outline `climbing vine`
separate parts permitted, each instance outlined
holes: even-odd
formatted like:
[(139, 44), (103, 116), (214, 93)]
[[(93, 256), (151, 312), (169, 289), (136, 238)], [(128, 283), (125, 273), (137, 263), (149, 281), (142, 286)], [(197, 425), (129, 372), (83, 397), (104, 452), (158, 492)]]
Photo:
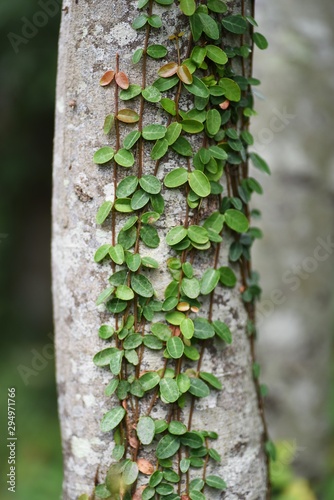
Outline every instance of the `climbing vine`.
[[(254, 353), (255, 325), (254, 303), (261, 293), (257, 275), (251, 270), (250, 247), (255, 239), (261, 237), (260, 229), (250, 226), (251, 218), (258, 215), (257, 211), (250, 212), (248, 205), (253, 193), (262, 193), (261, 184), (248, 174), (248, 159), (261, 171), (269, 173), (269, 168), (261, 156), (247, 150), (254, 142), (248, 129), (249, 119), (254, 113), (252, 87), (260, 82), (250, 76), (254, 43), (262, 50), (268, 45), (265, 37), (254, 30), (257, 26), (252, 12), (231, 13), (224, 1), (213, 0), (197, 3), (193, 0), (180, 0), (176, 5), (189, 22), (189, 32), (173, 33), (164, 45), (150, 44), (150, 33), (163, 27), (161, 16), (153, 12), (155, 3), (168, 9), (175, 0), (138, 0), (139, 15), (133, 21), (133, 29), (144, 31), (144, 45), (133, 52), (133, 65), (141, 65), (141, 81), (133, 84), (121, 68), (122, 62), (117, 54), (113, 69), (106, 72), (100, 80), (100, 86), (113, 88), (114, 113), (106, 116), (103, 129), (112, 144), (99, 148), (94, 155), (94, 164), (111, 167), (115, 200), (103, 202), (95, 218), (98, 224), (111, 224), (112, 241), (99, 246), (94, 257), (96, 264), (110, 259), (111, 271), (108, 287), (98, 296), (97, 305), (104, 304), (111, 320), (99, 328), (99, 335), (107, 345), (93, 357), (96, 366), (110, 369), (112, 377), (105, 390), (106, 398), (114, 397), (112, 408), (102, 417), (101, 430), (107, 433), (113, 430), (113, 461), (102, 484), (96, 485), (93, 497), (120, 500), (162, 498), (169, 500), (203, 500), (210, 497), (210, 491), (224, 491), (229, 479), (208, 473), (208, 463), (221, 461), (214, 444), (219, 435), (214, 430), (193, 428), (195, 401), (223, 388), (221, 382), (214, 374), (201, 370), (204, 351), (215, 338), (227, 344), (232, 343), (232, 335), (227, 323), (212, 317), (216, 287), (234, 287), (238, 280), (232, 268), (239, 264), (242, 278), (241, 295), (248, 313), (248, 332), (251, 348), (254, 378), (264, 430), (263, 444), (268, 455), (275, 453), (268, 439), (264, 417), (258, 365)], [(157, 223), (164, 216), (168, 190), (178, 190), (186, 205), (185, 220), (167, 231), (162, 242)], [(151, 272), (169, 269), (170, 281), (164, 291), (163, 301), (158, 299), (150, 279)], [(196, 258), (208, 250), (213, 252), (213, 264), (200, 275), (196, 269)], [(229, 249), (229, 264), (219, 266), (219, 256), (225, 233), (234, 239)], [(146, 108), (158, 107), (164, 115), (161, 124), (144, 122)], [(159, 169), (162, 159), (169, 156), (178, 160), (178, 165), (160, 180)], [(151, 256), (151, 250), (168, 245), (169, 257), (163, 265)], [(157, 60), (157, 80), (147, 82), (147, 59)], [(153, 418), (152, 411), (159, 400), (164, 410), (162, 418)], [(201, 314), (203, 300), (209, 304), (208, 314)], [(154, 162), (154, 169), (147, 174), (147, 165)], [(229, 45), (221, 43), (223, 36), (229, 40)], [(226, 182), (226, 193), (223, 189), (222, 178)], [(235, 68), (243, 68), (240, 75)]]

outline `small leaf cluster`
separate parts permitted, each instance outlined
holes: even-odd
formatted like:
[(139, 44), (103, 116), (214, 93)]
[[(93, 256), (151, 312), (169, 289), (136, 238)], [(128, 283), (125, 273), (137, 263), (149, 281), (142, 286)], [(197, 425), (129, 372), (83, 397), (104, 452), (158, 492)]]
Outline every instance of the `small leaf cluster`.
[[(116, 180), (114, 200), (105, 200), (97, 211), (96, 222), (104, 226), (111, 224), (114, 242), (101, 245), (95, 252), (94, 261), (106, 266), (109, 262), (112, 270), (107, 287), (98, 296), (96, 304), (110, 315), (110, 321), (100, 327), (99, 336), (107, 345), (93, 356), (95, 365), (110, 372), (112, 376), (104, 394), (114, 402), (101, 419), (101, 432), (113, 432), (114, 448), (111, 463), (104, 483), (95, 487), (95, 497), (113, 500), (163, 498), (167, 500), (205, 500), (213, 489), (223, 491), (228, 486), (220, 476), (208, 473), (221, 458), (210, 442), (218, 438), (217, 432), (192, 428), (191, 417), (187, 424), (183, 421), (183, 410), (189, 407), (191, 416), (197, 400), (222, 389), (222, 383), (214, 374), (202, 370), (201, 361), (205, 347), (214, 340), (226, 348), (232, 341), (232, 333), (226, 322), (201, 313), (204, 303), (213, 303), (217, 288), (231, 289), (238, 283), (234, 266), (239, 265), (242, 277), (241, 295), (249, 314), (248, 333), (251, 338), (255, 335), (254, 319), (251, 314), (254, 302), (261, 294), (258, 275), (250, 270), (250, 249), (255, 239), (263, 236), (258, 228), (250, 226), (251, 216), (256, 217), (260, 213), (247, 209), (253, 193), (262, 194), (260, 182), (248, 175), (248, 159), (260, 171), (270, 174), (268, 164), (257, 153), (247, 151), (254, 141), (248, 129), (249, 117), (255, 114), (251, 88), (260, 81), (236, 73), (230, 61), (236, 57), (243, 61), (249, 58), (255, 44), (262, 50), (268, 43), (263, 35), (253, 32), (257, 22), (250, 16), (230, 15), (226, 4), (220, 0), (209, 0), (199, 5), (193, 0), (180, 0), (178, 7), (188, 19), (192, 42), (187, 59), (181, 60), (180, 43), (187, 43), (183, 32), (172, 35), (166, 45), (150, 44), (150, 31), (162, 27), (162, 18), (153, 12), (154, 0), (140, 0), (137, 7), (141, 12), (133, 21), (132, 28), (146, 32), (144, 47), (136, 48), (132, 58), (134, 64), (146, 64), (147, 58), (157, 61), (164, 59), (157, 69), (157, 79), (148, 86), (144, 75), (142, 82), (132, 83), (127, 75), (118, 68), (106, 72), (99, 81), (102, 88), (114, 84), (116, 101), (131, 103), (131, 108), (120, 106), (115, 114), (107, 114), (102, 131), (109, 137), (116, 135), (116, 146), (104, 145), (94, 153), (93, 160), (96, 165), (112, 169)], [(182, 193), (188, 214), (184, 223), (170, 228), (164, 237), (171, 254), (165, 264), (171, 277), (162, 298), (158, 298), (153, 285), (162, 264), (150, 256), (150, 249), (158, 249), (162, 239), (156, 224), (164, 214), (166, 190), (177, 189)], [(229, 261), (222, 267), (217, 262), (200, 273), (193, 262), (196, 252), (211, 251), (218, 252), (227, 232), (232, 240), (229, 250)], [(146, 106), (157, 108), (166, 115), (166, 125), (154, 123), (143, 126), (142, 111)], [(158, 175), (159, 162), (169, 155), (178, 159), (178, 165), (161, 179)], [(161, 367), (156, 370), (143, 370), (142, 363), (148, 351), (161, 358)], [(143, 173), (143, 147), (157, 165), (154, 174)], [(152, 418), (151, 411), (159, 400), (166, 407), (165, 419)], [(181, 108), (179, 96), (186, 93), (191, 103), (186, 110)], [(235, 45), (223, 47), (222, 38), (228, 32)], [(158, 5), (169, 7), (175, 0), (155, 0)], [(258, 383), (259, 367), (253, 359), (254, 380)], [(227, 178), (228, 192), (223, 196), (222, 178)], [(116, 216), (121, 225), (116, 236)], [(196, 478), (196, 469), (203, 469)]]

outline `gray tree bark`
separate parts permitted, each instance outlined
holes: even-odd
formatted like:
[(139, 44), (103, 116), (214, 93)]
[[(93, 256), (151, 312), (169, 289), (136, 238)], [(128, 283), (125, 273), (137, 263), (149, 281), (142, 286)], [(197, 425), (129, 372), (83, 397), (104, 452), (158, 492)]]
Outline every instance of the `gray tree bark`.
[[(129, 75), (131, 82), (141, 84), (141, 67), (131, 64), (131, 56), (136, 47), (142, 47), (144, 34), (131, 29), (131, 23), (136, 14), (135, 3), (127, 1), (111, 3), (106, 0), (78, 1), (63, 13), (60, 36), (56, 107), (56, 125), (54, 157), (53, 225), (53, 288), (57, 362), (57, 378), (64, 461), (64, 476), (63, 499), (75, 500), (81, 493), (92, 493), (97, 467), (101, 481), (110, 463), (113, 444), (110, 434), (101, 433), (99, 425), (102, 415), (114, 404), (103, 393), (111, 374), (94, 366), (92, 358), (104, 345), (97, 335), (98, 328), (107, 318), (103, 305), (97, 308), (95, 304), (96, 297), (104, 288), (111, 270), (108, 264), (96, 265), (92, 259), (97, 246), (112, 240), (110, 227), (96, 225), (95, 216), (97, 209), (105, 199), (113, 200), (114, 196), (111, 171), (107, 168), (99, 168), (91, 162), (94, 151), (107, 144), (101, 128), (105, 115), (113, 111), (113, 94), (99, 87), (98, 82), (104, 71), (114, 67), (116, 52), (120, 57), (120, 69)], [(259, 500), (266, 498), (266, 460), (263, 450), (263, 430), (256, 391), (252, 376), (252, 359), (246, 331), (247, 314), (240, 300), (239, 284), (232, 290), (218, 289), (213, 310), (213, 317), (223, 319), (230, 327), (233, 334), (233, 344), (227, 347), (218, 342), (205, 352), (203, 368), (210, 370), (223, 382), (223, 391), (203, 399), (196, 406), (192, 427), (219, 431), (219, 438), (215, 446), (222, 455), (222, 463), (213, 469), (227, 481), (228, 489), (222, 494), (217, 492), (212, 498)], [(149, 254), (160, 262), (163, 270), (170, 251), (164, 243), (163, 236), (171, 226), (182, 223), (185, 214), (186, 202), (177, 190), (165, 191), (166, 207), (165, 215), (157, 226), (162, 242), (158, 249), (150, 250)], [(154, 6), (154, 11), (162, 14), (164, 28), (156, 33), (152, 43), (168, 44), (168, 35), (185, 28), (185, 21), (173, 5), (169, 10)], [(166, 270), (153, 272), (150, 276), (159, 299), (170, 278)], [(144, 122), (161, 123), (164, 118), (158, 107), (146, 106)], [(181, 166), (172, 155), (162, 162), (158, 175), (160, 179), (175, 165)], [(196, 264), (201, 272), (212, 263), (213, 253), (208, 251)], [(148, 82), (155, 81), (157, 68), (164, 63), (152, 61), (148, 67)], [(220, 265), (226, 265), (229, 242), (225, 239), (221, 249)], [(145, 358), (146, 367), (157, 369), (156, 359)], [(154, 165), (146, 157), (145, 173), (152, 173)], [(241, 12), (239, 2), (230, 2), (235, 10)], [(208, 304), (204, 302), (203, 314), (208, 311)], [(164, 411), (158, 407), (156, 417)]]

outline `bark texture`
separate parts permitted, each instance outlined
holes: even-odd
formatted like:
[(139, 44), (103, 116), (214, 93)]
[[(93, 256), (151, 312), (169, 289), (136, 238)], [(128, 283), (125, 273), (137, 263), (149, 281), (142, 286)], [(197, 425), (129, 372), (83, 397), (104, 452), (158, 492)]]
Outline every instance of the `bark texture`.
[[(93, 152), (108, 143), (101, 129), (105, 115), (113, 111), (113, 91), (99, 88), (98, 81), (104, 71), (115, 66), (115, 53), (120, 54), (120, 69), (128, 74), (132, 83), (142, 83), (141, 67), (131, 64), (131, 56), (136, 47), (142, 47), (144, 35), (131, 29), (131, 22), (136, 15), (136, 3), (127, 1), (111, 3), (106, 0), (78, 1), (63, 13), (60, 36), (56, 112), (56, 129), (54, 159), (53, 224), (53, 286), (59, 403), (64, 459), (64, 480), (63, 499), (73, 500), (83, 493), (91, 494), (98, 466), (101, 481), (110, 462), (113, 445), (112, 433), (102, 433), (99, 428), (101, 417), (113, 405), (103, 392), (111, 374), (94, 366), (92, 358), (104, 345), (97, 335), (98, 328), (109, 317), (101, 305), (98, 310), (95, 304), (96, 297), (106, 285), (110, 270), (110, 264), (96, 265), (92, 259), (98, 245), (111, 241), (111, 231), (109, 225), (97, 226), (94, 219), (97, 209), (105, 199), (113, 200), (112, 170), (95, 166), (92, 161)], [(262, 439), (262, 424), (252, 375), (250, 347), (245, 330), (247, 318), (237, 285), (232, 291), (218, 290), (213, 310), (214, 319), (223, 319), (230, 327), (233, 334), (233, 344), (227, 347), (218, 342), (204, 354), (203, 370), (209, 369), (223, 381), (223, 391), (197, 402), (193, 422), (193, 429), (199, 428), (219, 431), (220, 437), (215, 446), (222, 455), (222, 463), (213, 470), (226, 480), (229, 489), (223, 493), (213, 493), (211, 498), (259, 500), (266, 498), (266, 470)], [(162, 238), (169, 228), (183, 222), (186, 206), (185, 197), (176, 190), (164, 191), (166, 210), (157, 227), (162, 243), (158, 249), (145, 252), (161, 262), (161, 270), (153, 271), (150, 276), (160, 299), (170, 278), (165, 265), (168, 249)], [(162, 12), (163, 28), (149, 43), (166, 43), (169, 35), (184, 28), (185, 21), (173, 6), (168, 10), (154, 7), (157, 13)], [(157, 106), (145, 106), (144, 124), (163, 122), (164, 116)], [(176, 159), (169, 155), (162, 163), (158, 175), (160, 179), (176, 165)], [(213, 252), (209, 251), (195, 263), (200, 273), (212, 263)], [(152, 61), (148, 68), (148, 83), (156, 78), (157, 68), (163, 63)], [(221, 265), (226, 265), (229, 241), (224, 240), (220, 258)], [(152, 173), (154, 165), (146, 154), (145, 173)], [(146, 357), (146, 368), (157, 369), (156, 359)], [(163, 415), (163, 408), (157, 407), (154, 416)], [(204, 304), (203, 315), (208, 311), (208, 304)], [(234, 8), (239, 10), (239, 3), (235, 1)]]

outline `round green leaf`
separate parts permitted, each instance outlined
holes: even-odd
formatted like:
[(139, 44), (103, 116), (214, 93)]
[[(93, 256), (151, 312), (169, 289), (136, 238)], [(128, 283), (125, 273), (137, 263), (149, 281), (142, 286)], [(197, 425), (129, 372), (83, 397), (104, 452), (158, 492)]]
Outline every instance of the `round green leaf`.
[(160, 381), (160, 377), (157, 372), (147, 372), (139, 378), (140, 383), (145, 392), (150, 390), (157, 386), (158, 385)]
[(131, 199), (129, 198), (119, 198), (115, 200), (114, 206), (115, 210), (119, 212), (125, 213), (129, 213), (133, 211), (132, 207), (131, 206)]
[(174, 492), (174, 488), (173, 485), (166, 483), (160, 483), (156, 488), (156, 492), (161, 496), (163, 497), (168, 495), (169, 496)]
[(113, 149), (114, 148), (108, 147), (110, 146), (106, 146), (102, 148), (101, 148), (95, 152), (93, 159), (94, 163), (99, 164), (103, 164), (108, 162), (113, 158), (115, 153)]
[(203, 340), (214, 337), (215, 333), (215, 331), (212, 325), (204, 318), (195, 318), (194, 321), (194, 329), (195, 327), (194, 337)]
[(96, 366), (107, 366), (110, 362), (110, 360), (114, 352), (115, 352), (115, 348), (107, 348), (102, 350), (95, 354), (93, 361)]
[(150, 248), (156, 248), (158, 247), (160, 243), (160, 239), (157, 231), (156, 228), (150, 225), (143, 225), (140, 230), (140, 236), (145, 245)]
[(217, 40), (219, 39), (219, 29), (216, 21), (210, 15), (203, 13), (199, 13), (198, 15), (200, 19), (201, 25), (202, 23), (202, 28), (204, 32), (210, 39)]
[(139, 189), (139, 190), (135, 192), (131, 200), (131, 206), (132, 210), (138, 210), (144, 207), (149, 201), (149, 196), (143, 189)]
[(166, 187), (171, 188), (175, 188), (180, 186), (186, 183), (188, 179), (188, 171), (184, 168), (180, 167), (173, 170), (167, 174), (164, 180), (164, 183)]
[[(160, 386), (160, 392), (163, 399), (169, 403), (173, 403), (174, 402), (179, 398), (180, 394), (177, 384), (175, 380), (171, 378), (162, 378), (159, 384)], [(167, 458), (169, 457), (164, 457)]]
[[(122, 231), (123, 233), (127, 231), (133, 227), (137, 221), (138, 220), (138, 216), (132, 216), (128, 218), (122, 229)], [(122, 244), (123, 248), (125, 248), (124, 245), (123, 246)]]
[(121, 166), (126, 167), (128, 168), (133, 166), (134, 162), (134, 157), (132, 153), (126, 149), (119, 149), (114, 158), (117, 164)]
[(96, 217), (96, 221), (98, 224), (102, 224), (105, 221), (109, 214), (112, 208), (113, 204), (111, 201), (105, 201), (100, 207), (97, 213)]
[(156, 45), (151, 45), (147, 47), (147, 54), (151, 57), (155, 59), (159, 59), (164, 57), (167, 55), (167, 51), (168, 52), (166, 47), (162, 45), (154, 44)]
[(208, 0), (207, 5), (210, 11), (217, 13), (224, 13), (227, 11), (227, 7), (225, 3), (220, 0)]
[(153, 287), (151, 283), (146, 276), (139, 274), (133, 274), (131, 277), (131, 288), (132, 288), (134, 292), (143, 297), (147, 297), (148, 298), (154, 295), (154, 291)]
[(146, 101), (155, 103), (160, 101), (161, 99), (161, 94), (159, 90), (154, 86), (148, 86), (142, 91), (142, 95)]
[(173, 145), (178, 139), (182, 131), (182, 126), (181, 124), (177, 122), (172, 122), (167, 128), (165, 138), (169, 146)]
[(116, 196), (119, 198), (126, 198), (133, 194), (137, 187), (138, 183), (139, 182), (137, 177), (135, 176), (128, 176), (119, 182), (119, 183), (116, 189)]
[(201, 379), (208, 383), (213, 387), (218, 390), (220, 390), (222, 389), (222, 385), (218, 378), (213, 375), (213, 374), (206, 372), (200, 372), (199, 375)]
[(226, 324), (219, 320), (214, 320), (216, 321), (213, 321), (212, 325), (216, 334), (224, 341), (229, 344), (231, 344), (232, 340), (232, 336), (231, 332), (229, 328)]
[(128, 150), (132, 148), (138, 140), (140, 138), (141, 134), (139, 131), (135, 130), (127, 134), (123, 141), (123, 147)]
[(179, 389), (182, 394), (187, 392), (189, 390), (190, 386), (190, 378), (185, 374), (182, 373), (177, 376), (177, 384)]
[[(193, 449), (197, 449), (203, 446), (204, 442), (204, 438), (198, 433), (194, 432), (188, 432), (180, 438), (183, 445)], [(195, 489), (193, 484), (192, 486), (193, 480), (190, 485), (190, 489)], [(203, 484), (200, 489), (205, 485)]]
[(220, 273), (219, 271), (212, 268), (208, 268), (204, 273), (201, 280), (201, 294), (206, 295), (210, 293), (214, 290), (218, 283), (220, 278)]
[(186, 433), (187, 431), (187, 426), (181, 422), (177, 421), (172, 421), (169, 423), (168, 430), (169, 432), (174, 435), (182, 435)]
[(124, 467), (122, 474), (122, 479), (125, 485), (130, 485), (134, 483), (137, 479), (139, 471), (137, 463), (132, 461), (128, 460)]
[(194, 325), (193, 321), (189, 318), (186, 318), (181, 322), (180, 327), (181, 332), (186, 339), (190, 339), (193, 337), (194, 333)]
[(198, 297), (200, 293), (200, 282), (195, 278), (190, 278), (192, 279), (187, 278), (183, 278), (181, 282), (181, 289), (182, 293), (191, 299), (194, 299)]
[(263, 50), (267, 48), (268, 46), (268, 42), (266, 38), (261, 34), (257, 32), (255, 33), (253, 33), (253, 40), (259, 49)]
[(232, 287), (234, 287), (237, 281), (237, 278), (235, 274), (231, 268), (224, 266), (219, 268), (220, 275), (220, 279), (221, 283), (225, 286)]
[(223, 88), (225, 97), (229, 100), (232, 101), (236, 102), (240, 101), (241, 95), (241, 90), (239, 86), (234, 80), (227, 78), (221, 78), (219, 82), (219, 86)]
[(118, 244), (113, 247), (111, 245), (110, 251), (109, 249), (109, 254), (111, 258), (116, 264), (121, 265), (124, 263), (125, 256), (123, 247), (119, 244)]
[(189, 174), (189, 184), (192, 190), (199, 196), (203, 198), (209, 196), (211, 189), (210, 183), (208, 179), (204, 173), (199, 170), (195, 170)]
[(169, 231), (166, 236), (166, 240), (167, 244), (171, 246), (175, 245), (184, 239), (187, 235), (187, 229), (186, 229), (182, 226), (176, 226)]
[(211, 487), (217, 489), (221, 490), (225, 490), (227, 486), (224, 480), (219, 477), (219, 476), (214, 475), (210, 475), (206, 477), (206, 484)]
[(169, 147), (167, 140), (165, 138), (157, 140), (151, 151), (151, 157), (153, 160), (157, 160), (161, 158), (165, 155), (168, 150), (168, 145)]
[(94, 261), (97, 263), (104, 259), (108, 254), (111, 247), (111, 245), (107, 244), (103, 244), (105, 245), (100, 246), (95, 253), (94, 257)]
[(139, 183), (143, 190), (148, 193), (151, 194), (158, 194), (161, 190), (161, 184), (160, 182), (155, 176), (151, 175), (144, 175), (139, 179)]
[[(176, 116), (176, 102), (168, 98), (162, 98), (160, 102), (160, 103), (164, 110), (173, 116)], [(178, 122), (173, 122), (176, 123)]]
[(172, 149), (182, 156), (190, 157), (194, 154), (193, 153), (191, 145), (187, 139), (183, 137), (179, 137), (172, 145)]
[(100, 338), (104, 339), (108, 339), (114, 334), (115, 330), (112, 326), (108, 325), (102, 325), (99, 329), (99, 334)]
[(168, 312), (165, 317), (168, 322), (173, 325), (179, 326), (184, 319), (185, 317), (184, 313), (183, 313), (179, 311), (171, 311), (173, 312)]
[(126, 413), (125, 409), (123, 407), (119, 406), (119, 407), (114, 408), (106, 413), (104, 415), (101, 421), (101, 425), (100, 426), (102, 431), (104, 432), (108, 432), (112, 430), (120, 424), (120, 423), (123, 419)]
[(247, 231), (249, 226), (249, 222), (247, 218), (243, 213), (238, 210), (232, 209), (230, 209), (226, 211), (224, 215), (226, 223), (231, 229), (239, 233), (243, 233)]
[(261, 171), (262, 171), (270, 175), (270, 173), (271, 173), (268, 165), (263, 158), (261, 158), (258, 154), (254, 153), (250, 153), (250, 155), (249, 156), (254, 166), (255, 167)]
[(168, 340), (171, 336), (171, 331), (169, 327), (165, 324), (161, 323), (155, 323), (151, 325), (151, 330), (154, 335), (159, 339), (162, 341), (168, 341)]
[(140, 60), (144, 52), (142, 48), (138, 48), (133, 54), (132, 59), (133, 64), (137, 64)]
[(167, 130), (165, 126), (157, 124), (151, 124), (153, 125), (148, 125), (144, 127), (142, 131), (142, 135), (145, 140), (155, 140), (163, 138), (165, 135)]
[(240, 15), (230, 15), (232, 16), (227, 16), (222, 19), (222, 24), (224, 28), (231, 32), (235, 34), (244, 34), (247, 30), (247, 23), (244, 18)]
[(109, 287), (103, 291), (98, 297), (96, 301), (96, 305), (100, 305), (106, 301), (113, 293), (115, 289), (113, 288), (115, 287)]
[(155, 28), (160, 28), (162, 25), (162, 21), (160, 17), (158, 15), (154, 14), (148, 18), (148, 22), (150, 25), (151, 26)]
[(172, 358), (177, 359), (181, 358), (183, 354), (184, 350), (184, 344), (180, 338), (175, 336), (169, 338), (166, 345), (168, 353)]
[(180, 8), (183, 13), (187, 16), (192, 16), (194, 13), (196, 9), (196, 5), (195, 0), (180, 0)]
[(105, 118), (103, 129), (104, 133), (105, 134), (107, 135), (111, 130), (112, 126), (114, 122), (114, 115), (112, 114), (108, 114)]
[(188, 236), (190, 239), (192, 241), (199, 244), (203, 244), (207, 243), (209, 239), (207, 230), (205, 227), (194, 225), (190, 225), (188, 229)]
[(207, 87), (203, 82), (202, 80), (195, 76), (193, 76), (193, 82), (190, 84), (184, 84), (184, 85), (189, 92), (196, 96), (204, 98), (209, 97), (209, 91)]
[(140, 85), (134, 84), (130, 84), (128, 88), (126, 89), (122, 89), (119, 94), (120, 99), (123, 100), (129, 100), (137, 96), (141, 93), (142, 89)]
[(207, 51), (206, 56), (214, 62), (222, 65), (226, 64), (228, 60), (226, 53), (220, 48), (214, 45), (207, 45), (206, 47)]
[(155, 433), (155, 427), (153, 419), (150, 417), (141, 417), (138, 422), (136, 430), (137, 431), (137, 435), (142, 444), (147, 445), (151, 443), (153, 441)]
[(195, 134), (201, 132), (204, 128), (204, 124), (199, 121), (190, 119), (186, 119), (181, 122), (181, 124), (182, 128), (185, 132)]
[(156, 455), (159, 460), (161, 459), (165, 459), (173, 456), (177, 452), (180, 447), (180, 440), (177, 436), (173, 436), (169, 434), (168, 434), (162, 438), (159, 442), (157, 446), (156, 453)]
[(209, 134), (213, 136), (216, 135), (219, 130), (221, 126), (221, 116), (218, 110), (214, 109), (210, 109), (207, 113), (206, 120), (206, 127)]
[(124, 285), (120, 285), (116, 290), (115, 295), (117, 298), (128, 301), (133, 299), (134, 297), (134, 292), (128, 286)]
[(200, 398), (208, 396), (210, 394), (210, 390), (208, 386), (201, 380), (197, 378), (190, 378), (190, 382), (191, 382), (189, 390), (190, 393), (195, 396)]

